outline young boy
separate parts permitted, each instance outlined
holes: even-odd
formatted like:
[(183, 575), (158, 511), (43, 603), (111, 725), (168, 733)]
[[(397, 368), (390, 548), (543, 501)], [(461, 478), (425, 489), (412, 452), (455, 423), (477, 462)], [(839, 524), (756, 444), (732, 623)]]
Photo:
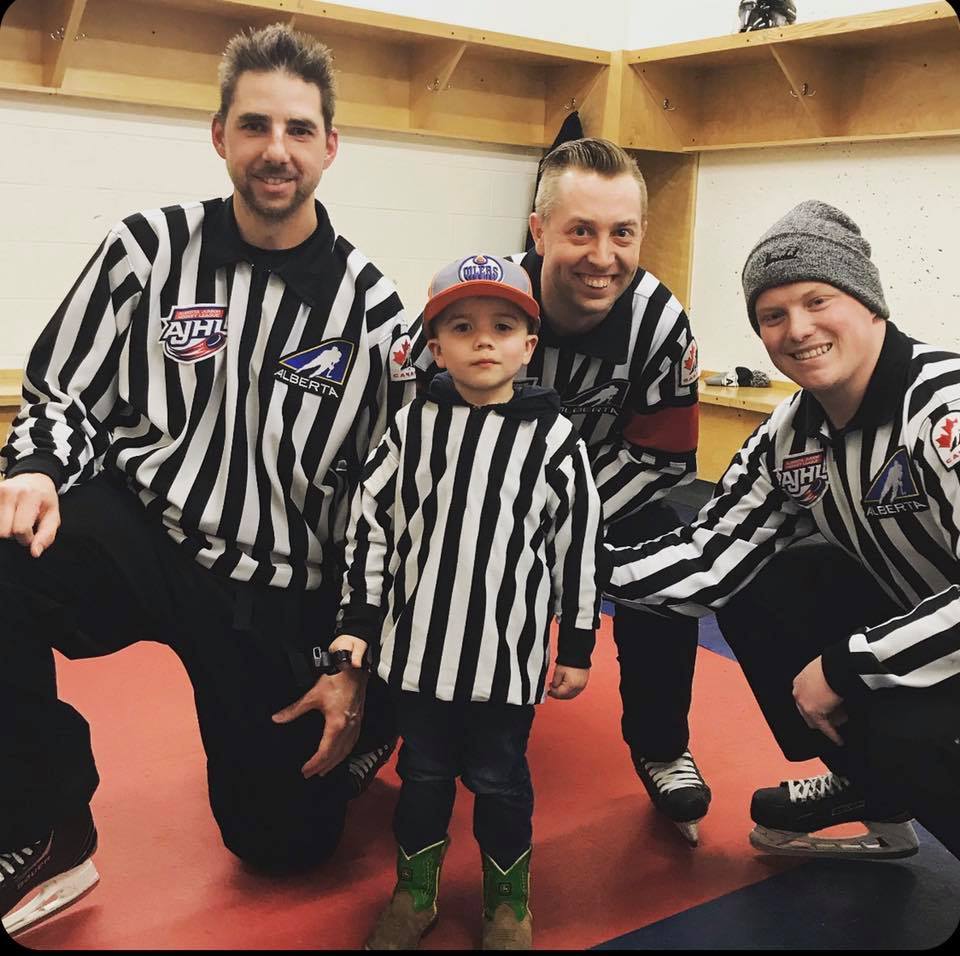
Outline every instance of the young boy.
[[(426, 393), (404, 408), (368, 460), (354, 503), (348, 538), (342, 619), (330, 651), (350, 650), (353, 666), (360, 666), (369, 644), (376, 669), (395, 695), (403, 744), (397, 766), (403, 782), (393, 824), (398, 848), (397, 885), (366, 943), (366, 949), (413, 949), (438, 917), (436, 900), (458, 775), (474, 794), (474, 830), (483, 858), (483, 949), (530, 949), (533, 935), (528, 902), (533, 800), (526, 750), (535, 705), (547, 696), (572, 699), (586, 686), (600, 603), (596, 569), (601, 540), (601, 507), (583, 445), (551, 389), (514, 386), (514, 376), (529, 360), (537, 341), (539, 312), (526, 271), (508, 260), (479, 255), (453, 262), (435, 275), (423, 316), (430, 347), (440, 369)], [(560, 619), (557, 660), (548, 692), (545, 688), (551, 618)]]

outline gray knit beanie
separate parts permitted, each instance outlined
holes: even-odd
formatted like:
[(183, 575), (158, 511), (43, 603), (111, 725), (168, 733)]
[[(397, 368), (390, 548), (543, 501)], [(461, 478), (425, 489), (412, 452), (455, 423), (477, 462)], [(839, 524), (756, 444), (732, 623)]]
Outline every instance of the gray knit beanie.
[(889, 317), (877, 268), (870, 259), (871, 248), (855, 222), (841, 210), (819, 200), (807, 200), (796, 206), (768, 230), (750, 252), (742, 272), (742, 282), (749, 318), (754, 331), (759, 333), (755, 309), (756, 299), (765, 289), (801, 281), (822, 281), (838, 288), (857, 299), (883, 319)]

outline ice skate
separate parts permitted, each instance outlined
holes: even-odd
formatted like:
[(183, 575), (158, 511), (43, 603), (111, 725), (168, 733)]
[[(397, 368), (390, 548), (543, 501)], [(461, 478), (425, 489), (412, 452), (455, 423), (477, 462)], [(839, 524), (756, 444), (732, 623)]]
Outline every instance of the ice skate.
[(368, 752), (351, 754), (347, 759), (348, 770), (354, 791), (352, 797), (360, 796), (368, 788), (379, 771), (389, 759), (396, 747), (398, 738), (394, 737), (378, 747)]
[[(894, 815), (878, 821), (865, 820), (866, 805), (863, 796), (849, 780), (833, 772), (809, 778), (781, 782), (778, 787), (758, 789), (751, 802), (751, 817), (757, 825), (750, 835), (750, 842), (756, 849), (773, 854), (839, 859), (863, 858), (893, 859), (911, 856), (918, 851), (918, 840), (911, 822), (905, 814)], [(816, 832), (838, 824), (862, 822), (867, 832), (850, 836), (815, 836)]]
[(699, 845), (699, 822), (706, 815), (712, 795), (689, 751), (685, 751), (674, 761), (659, 762), (635, 757), (634, 762), (637, 772), (657, 810), (665, 815), (676, 825), (687, 842), (694, 847)]
[(43, 839), (18, 848), (0, 852), (0, 911), (4, 930), (13, 937), (76, 902), (94, 888), (100, 877), (91, 858), (97, 846), (97, 833), (88, 807), (83, 812), (55, 826)]

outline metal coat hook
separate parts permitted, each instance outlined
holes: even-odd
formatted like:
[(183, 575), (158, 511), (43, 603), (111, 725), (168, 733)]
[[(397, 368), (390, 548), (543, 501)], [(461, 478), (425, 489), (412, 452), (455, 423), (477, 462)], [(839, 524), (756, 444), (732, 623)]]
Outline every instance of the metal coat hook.
[[(49, 34), (50, 38), (59, 41), (63, 41), (65, 38), (65, 27), (61, 24), (57, 29)], [(74, 36), (74, 41), (79, 41), (85, 38), (85, 33), (79, 33)]]
[(426, 87), (427, 91), (432, 92), (438, 92), (442, 89), (447, 90), (451, 89), (449, 84), (442, 88), (441, 82), (439, 78), (435, 78), (432, 83), (427, 82)]
[(797, 98), (801, 96), (812, 96), (816, 95), (816, 90), (810, 90), (808, 85), (805, 81), (802, 85), (800, 94), (796, 93), (792, 88), (789, 92), (792, 97)]
[(666, 111), (674, 111), (678, 108), (670, 106), (670, 102), (668, 98), (663, 99), (663, 109)]
[(571, 97), (570, 101), (563, 105), (563, 109), (566, 111), (570, 111), (574, 109), (577, 104), (576, 97)]

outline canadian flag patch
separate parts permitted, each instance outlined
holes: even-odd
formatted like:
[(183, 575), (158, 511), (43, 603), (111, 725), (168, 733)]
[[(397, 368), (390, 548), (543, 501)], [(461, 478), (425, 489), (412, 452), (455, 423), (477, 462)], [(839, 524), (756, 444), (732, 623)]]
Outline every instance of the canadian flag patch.
[(683, 387), (691, 385), (697, 381), (699, 375), (697, 342), (691, 338), (683, 354), (678, 371), (678, 386)]
[(944, 465), (948, 468), (954, 468), (960, 460), (960, 411), (950, 411), (941, 417), (933, 426), (931, 433), (931, 440), (934, 448)]
[(416, 375), (411, 356), (412, 348), (412, 342), (410, 336), (406, 334), (402, 334), (393, 340), (390, 347), (389, 365), (391, 382), (414, 380)]

